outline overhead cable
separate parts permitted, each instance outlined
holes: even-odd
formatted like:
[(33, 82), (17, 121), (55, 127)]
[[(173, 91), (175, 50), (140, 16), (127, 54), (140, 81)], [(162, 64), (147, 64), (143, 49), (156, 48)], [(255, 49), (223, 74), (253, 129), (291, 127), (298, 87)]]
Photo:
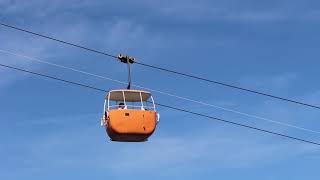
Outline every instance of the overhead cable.
[[(310, 129), (287, 123), (282, 122), (259, 116), (255, 115), (224, 107), (201, 101), (185, 97), (170, 93), (145, 87), (144, 86), (132, 84), (132, 86), (142, 89), (172, 97), (183, 100), (209, 107), (219, 109), (225, 111), (230, 112), (244, 116), (261, 120), (265, 121), (279, 125), (297, 129), (300, 130), (308, 132), (320, 134), (320, 132), (315, 130)], [(105, 76), (99, 75), (85, 71), (81, 70), (71, 67), (69, 67), (55, 63), (50, 62), (42, 60), (38, 58), (32, 57), (18, 53), (1, 49), (0, 48), (0, 52), (3, 53), (19, 57), (27, 60), (36, 62), (59, 68), (68, 70), (82, 74), (106, 80), (125, 85), (128, 83), (122, 81), (111, 78)]]
[[(195, 75), (185, 73), (170, 69), (148, 64), (135, 60), (135, 63), (139, 65), (167, 72), (194, 79), (203, 81), (214, 84), (246, 92), (263, 96), (275, 99), (300, 105), (320, 110), (320, 106), (315, 105), (283, 97), (278, 96), (263, 92), (246, 88), (231, 84), (219, 81), (213, 80)], [(28, 30), (15, 26), (0, 22), (0, 25), (3, 26), (33, 35), (51, 40), (61, 43), (65, 44), (82, 49), (88, 51), (99, 54), (118, 59), (118, 56), (98, 50), (80, 45), (55, 38), (45, 35)]]
[[(159, 103), (156, 105), (163, 107), (174, 110), (191, 114), (198, 116), (203, 117), (210, 119), (215, 120), (226, 123), (241, 127), (250, 129), (265, 133), (274, 135), (302, 142), (315, 145), (320, 146), (320, 143), (299, 138), (280, 133), (275, 132), (255, 127), (231, 121), (218, 118), (203, 114), (187, 110), (180, 108), (170, 106)], [(102, 92), (106, 92), (108, 91), (81, 83), (76, 82), (68, 80), (67, 80), (53, 76), (48, 75), (35, 72), (28, 70), (23, 69), (3, 64), (0, 64), (0, 66), (7, 68), (12, 69), (23, 72), (39, 76), (70, 84), (80, 86), (78, 87), (83, 87)]]

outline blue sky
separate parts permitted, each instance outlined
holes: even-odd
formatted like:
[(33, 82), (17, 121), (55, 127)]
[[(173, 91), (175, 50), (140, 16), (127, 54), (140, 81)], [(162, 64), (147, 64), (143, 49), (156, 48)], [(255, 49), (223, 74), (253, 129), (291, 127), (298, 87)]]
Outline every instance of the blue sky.
[[(104, 130), (100, 125), (104, 94), (81, 88), (5, 69), (0, 69), (0, 160), (0, 179), (85, 179), (122, 179), (126, 178), (155, 179), (169, 178), (174, 179), (260, 179), (264, 180), (283, 179), (318, 179), (318, 167), (320, 160), (320, 151), (318, 147), (224, 124), (203, 118), (160, 108), (161, 121), (156, 132), (148, 143), (117, 143), (109, 142)], [(320, 3), (316, 1), (280, 0), (261, 1), (245, 0), (240, 1), (200, 0), (196, 2), (191, 0), (135, 1), (96, 1), (62, 0), (42, 1), (36, 0), (24, 1), (0, 0), (0, 17), (1, 21), (72, 42), (115, 54), (124, 53), (134, 56), (143, 62), (234, 84), (314, 104), (320, 106), (319, 59)], [(319, 111), (197, 81), (149, 69), (136, 65), (133, 69), (133, 83), (195, 99), (259, 116), (320, 131)], [(1, 27), (0, 32), (0, 49), (11, 51), (121, 80), (126, 82), (126, 66), (109, 58), (77, 49)], [(319, 134), (305, 132), (176, 99), (155, 93), (155, 99), (159, 102), (208, 114), (214, 116), (319, 142)], [(51, 67), (6, 54), (0, 54), (0, 62), (75, 81), (79, 81), (108, 90), (122, 88), (123, 85)]]

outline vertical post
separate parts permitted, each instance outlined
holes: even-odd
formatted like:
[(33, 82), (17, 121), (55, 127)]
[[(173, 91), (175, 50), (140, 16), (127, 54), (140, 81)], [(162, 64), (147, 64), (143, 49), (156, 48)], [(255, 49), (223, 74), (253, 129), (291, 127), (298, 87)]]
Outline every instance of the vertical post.
[(126, 102), (125, 95), (124, 91), (122, 91), (123, 97), (125, 108), (125, 110), (127, 106)]
[(140, 95), (141, 105), (141, 109), (144, 110), (144, 107), (142, 97), (142, 93), (140, 91)]
[(129, 58), (127, 62), (128, 66), (128, 84), (127, 89), (130, 89), (131, 87), (131, 66), (129, 60)]
[(104, 108), (103, 112), (105, 115), (106, 109), (107, 111), (106, 106), (107, 100), (105, 98), (104, 104)]
[(151, 94), (151, 99), (153, 104), (154, 112), (156, 110), (155, 103), (152, 95)]
[(108, 112), (110, 109), (110, 93), (109, 91), (107, 98), (108, 108)]

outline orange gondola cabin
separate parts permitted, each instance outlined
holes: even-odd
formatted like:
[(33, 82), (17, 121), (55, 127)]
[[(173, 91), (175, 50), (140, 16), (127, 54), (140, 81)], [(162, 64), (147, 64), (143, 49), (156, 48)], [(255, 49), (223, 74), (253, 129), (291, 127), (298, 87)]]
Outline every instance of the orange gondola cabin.
[(104, 115), (100, 124), (105, 127), (108, 135), (112, 141), (129, 142), (142, 142), (147, 141), (149, 137), (153, 134), (159, 121), (159, 114), (157, 114), (154, 100), (150, 92), (138, 90), (128, 90), (113, 90), (108, 93), (105, 99), (104, 108)]

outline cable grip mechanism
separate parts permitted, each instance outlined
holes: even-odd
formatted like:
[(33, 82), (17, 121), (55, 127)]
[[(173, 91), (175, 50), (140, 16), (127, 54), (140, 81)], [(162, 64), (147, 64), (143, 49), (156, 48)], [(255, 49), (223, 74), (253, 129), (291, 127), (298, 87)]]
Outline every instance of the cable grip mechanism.
[(127, 63), (125, 64), (129, 63), (131, 64), (135, 63), (135, 58), (133, 57), (121, 54), (120, 55), (119, 53), (118, 58), (122, 63)]

